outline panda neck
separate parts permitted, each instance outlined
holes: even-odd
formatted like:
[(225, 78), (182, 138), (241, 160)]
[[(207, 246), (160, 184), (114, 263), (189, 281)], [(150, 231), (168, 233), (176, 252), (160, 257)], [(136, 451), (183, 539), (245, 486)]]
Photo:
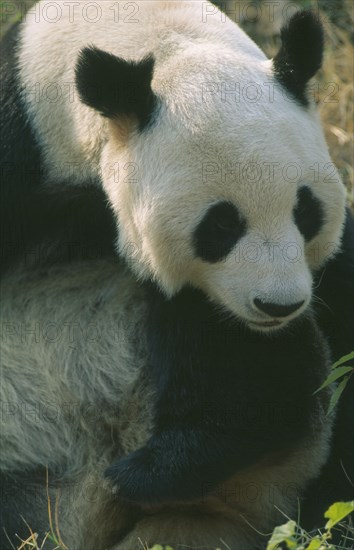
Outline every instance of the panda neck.
[[(256, 386), (261, 393), (263, 383), (269, 388), (269, 377), (274, 377), (278, 383), (295, 388), (294, 392), (304, 385), (304, 379), (308, 379), (309, 396), (318, 386), (318, 373), (310, 364), (313, 353), (316, 328), (311, 318), (304, 317), (294, 323), (288, 331), (282, 331), (270, 336), (250, 330), (239, 321), (218, 310), (201, 291), (185, 288), (171, 299), (167, 299), (154, 285), (148, 284), (147, 289), (147, 298), (149, 303), (147, 325), (148, 365), (160, 395), (172, 394), (173, 399), (183, 399), (178, 388), (183, 388), (184, 394), (193, 394), (192, 401), (213, 398), (219, 393), (221, 402), (231, 387), (230, 400), (234, 400), (234, 385), (240, 387), (240, 380), (248, 386), (257, 380)], [(299, 335), (303, 334), (305, 327), (309, 336), (300, 351), (298, 347)], [(293, 357), (293, 361), (289, 362), (289, 357)]]

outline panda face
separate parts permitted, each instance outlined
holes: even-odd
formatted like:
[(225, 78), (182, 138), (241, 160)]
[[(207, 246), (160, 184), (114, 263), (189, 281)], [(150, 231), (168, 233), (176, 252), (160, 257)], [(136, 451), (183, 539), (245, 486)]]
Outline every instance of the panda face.
[[(192, 41), (186, 39), (155, 51), (140, 62), (127, 62), (112, 55), (88, 48), (82, 52), (76, 71), (77, 85), (82, 101), (107, 118), (107, 140), (101, 156), (102, 182), (117, 216), (119, 253), (126, 258), (139, 278), (156, 280), (167, 296), (171, 296), (188, 284), (200, 289), (217, 305), (255, 330), (270, 331), (278, 329), (307, 309), (312, 297), (312, 273), (338, 250), (344, 218), (344, 188), (331, 162), (316, 112), (306, 93), (306, 83), (320, 66), (322, 54), (322, 32), (318, 20), (307, 11), (295, 15), (282, 33), (282, 46), (274, 60), (269, 60), (244, 36), (235, 35), (235, 42), (223, 43), (220, 35), (215, 46), (204, 38)], [(249, 97), (245, 91), (251, 84), (257, 95)], [(133, 85), (135, 92), (133, 99), (126, 94)]]
[[(182, 117), (178, 113), (173, 125), (168, 112), (161, 109), (156, 123), (143, 134), (131, 137), (128, 148), (121, 145), (121, 132), (112, 122), (112, 139), (106, 146), (103, 166), (109, 167), (116, 161), (136, 168), (135, 180), (115, 182), (108, 168), (104, 174), (104, 183), (119, 221), (119, 250), (141, 278), (154, 278), (169, 297), (186, 285), (191, 285), (204, 291), (213, 302), (245, 323), (254, 330), (273, 331), (283, 327), (291, 320), (305, 311), (312, 299), (312, 274), (338, 249), (344, 213), (344, 189), (336, 172), (328, 178), (327, 165), (330, 161), (315, 114), (287, 102), (286, 113), (277, 111), (279, 104), (261, 120), (247, 119), (240, 107), (231, 119), (231, 108), (223, 122), (216, 121), (210, 130), (211, 116), (197, 128), (188, 129), (188, 116), (181, 127)], [(313, 173), (314, 165), (319, 166), (318, 174)]]

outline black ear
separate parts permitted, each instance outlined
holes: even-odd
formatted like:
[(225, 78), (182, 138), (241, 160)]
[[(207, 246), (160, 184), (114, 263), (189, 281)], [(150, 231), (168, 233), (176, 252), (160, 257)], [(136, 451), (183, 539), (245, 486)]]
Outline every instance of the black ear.
[(287, 25), (282, 28), (281, 33), (281, 40), (282, 42), (280, 50), (273, 60), (274, 72), (277, 79), (301, 104), (306, 106), (308, 102), (306, 95), (306, 85), (309, 80), (317, 71), (321, 67), (323, 54), (324, 37), (322, 24), (317, 16), (311, 11), (305, 10), (296, 13), (292, 16)]
[(125, 115), (137, 117), (140, 129), (144, 128), (150, 121), (156, 105), (156, 97), (151, 88), (154, 65), (154, 60), (152, 56), (145, 58), (139, 62), (127, 61), (109, 53), (93, 47), (86, 47), (80, 53), (75, 72), (77, 89), (82, 102), (98, 111), (103, 116), (111, 118)]

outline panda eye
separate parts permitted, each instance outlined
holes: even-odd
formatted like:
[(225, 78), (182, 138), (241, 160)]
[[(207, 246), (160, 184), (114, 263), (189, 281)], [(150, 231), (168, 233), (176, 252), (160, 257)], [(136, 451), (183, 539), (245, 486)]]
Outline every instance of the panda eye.
[(245, 232), (245, 223), (241, 219), (235, 205), (225, 201), (212, 206), (206, 213), (194, 232), (194, 245), (197, 257), (212, 263), (219, 261), (226, 257), (235, 245), (237, 241)]
[(324, 222), (324, 215), (322, 206), (320, 202), (308, 187), (304, 186), (298, 190), (297, 199), (297, 204), (293, 212), (294, 220), (299, 230), (303, 235), (305, 240), (309, 241), (315, 237), (319, 232)]
[(236, 223), (234, 219), (220, 218), (221, 219), (216, 219), (214, 220), (215, 228), (221, 232), (227, 233), (228, 232), (232, 232), (236, 227)]
[(204, 225), (211, 233), (213, 230), (222, 233), (237, 233), (239, 229), (241, 224), (239, 216), (237, 211), (235, 207), (230, 203), (226, 202), (222, 202), (215, 205), (209, 209), (203, 220)]

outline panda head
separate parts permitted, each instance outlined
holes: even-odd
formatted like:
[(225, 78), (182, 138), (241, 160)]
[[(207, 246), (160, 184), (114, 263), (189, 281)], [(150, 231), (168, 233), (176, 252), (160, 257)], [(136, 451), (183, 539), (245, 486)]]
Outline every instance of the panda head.
[[(81, 52), (76, 71), (77, 86), (82, 101), (108, 119), (108, 138), (102, 154), (102, 181), (117, 218), (119, 253), (124, 255), (139, 277), (156, 281), (167, 295), (171, 296), (188, 284), (203, 290), (210, 299), (255, 330), (274, 331), (305, 311), (312, 299), (313, 273), (335, 254), (339, 247), (344, 217), (345, 199), (344, 187), (330, 159), (318, 118), (307, 91), (307, 83), (321, 65), (323, 45), (322, 26), (311, 12), (298, 12), (282, 31), (280, 52), (270, 61), (254, 48), (236, 50), (230, 43), (213, 45), (203, 40), (193, 43), (181, 41), (169, 51), (159, 50), (138, 62), (130, 62), (94, 48), (86, 48)], [(245, 45), (251, 41), (244, 35)]]

